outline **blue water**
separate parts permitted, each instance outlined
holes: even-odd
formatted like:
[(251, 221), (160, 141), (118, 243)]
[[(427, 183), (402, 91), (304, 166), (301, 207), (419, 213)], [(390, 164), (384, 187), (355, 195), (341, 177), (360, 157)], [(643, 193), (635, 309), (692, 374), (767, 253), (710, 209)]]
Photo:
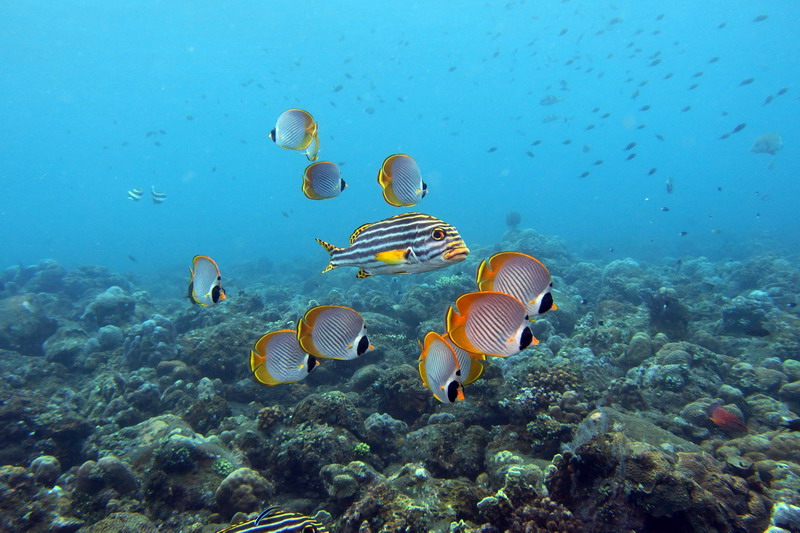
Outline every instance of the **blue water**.
[[(92, 263), (128, 271), (187, 268), (194, 254), (209, 254), (222, 265), (263, 258), (327, 265), (327, 256), (313, 236), (341, 246), (356, 226), (404, 211), (384, 204), (375, 177), (382, 160), (402, 151), (415, 157), (431, 192), (416, 208), (456, 225), (469, 245), (490, 245), (503, 237), (507, 211), (521, 211), (524, 226), (564, 238), (569, 245), (610, 258), (702, 255), (723, 258), (755, 250), (795, 254), (799, 249), (798, 120), (800, 58), (796, 29), (800, 6), (794, 1), (729, 2), (528, 2), (99, 2), (5, 1), (0, 6), (0, 181), (2, 188), (0, 266), (52, 258), (70, 266)], [(321, 158), (337, 162), (350, 187), (337, 199), (311, 202), (300, 191), (305, 156), (278, 148), (266, 137), (280, 113), (291, 106), (309, 110), (320, 124)], [(748, 151), (757, 136), (780, 132), (786, 145), (775, 157)], [(148, 199), (151, 185), (170, 196), (159, 206)], [(127, 201), (126, 192), (136, 186), (146, 191), (142, 202)], [(718, 138), (742, 122), (748, 126), (724, 141)], [(785, 86), (789, 91), (764, 106), (764, 99)], [(548, 94), (564, 100), (549, 107), (539, 103)], [(666, 178), (674, 181), (674, 193), (665, 193)]]

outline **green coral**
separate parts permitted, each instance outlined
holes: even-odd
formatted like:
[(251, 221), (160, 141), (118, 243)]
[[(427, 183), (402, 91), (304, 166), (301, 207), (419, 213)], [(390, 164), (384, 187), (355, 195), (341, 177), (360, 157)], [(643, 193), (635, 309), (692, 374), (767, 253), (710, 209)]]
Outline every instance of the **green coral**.
[(225, 459), (220, 457), (215, 460), (212, 464), (212, 468), (214, 472), (223, 477), (226, 477), (236, 469), (234, 465), (229, 461)]
[(367, 456), (371, 454), (371, 448), (369, 444), (362, 442), (360, 442), (354, 445), (353, 450), (357, 455), (363, 456)]

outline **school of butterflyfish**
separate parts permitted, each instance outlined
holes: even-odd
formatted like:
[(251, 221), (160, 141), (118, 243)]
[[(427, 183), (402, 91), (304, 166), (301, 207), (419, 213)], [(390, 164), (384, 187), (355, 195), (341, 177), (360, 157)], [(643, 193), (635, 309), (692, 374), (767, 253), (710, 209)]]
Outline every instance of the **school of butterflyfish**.
[[(440, 402), (451, 403), (464, 399), (464, 387), (481, 378), (488, 357), (510, 357), (537, 343), (529, 323), (536, 318), (557, 308), (552, 295), (552, 278), (547, 268), (536, 258), (520, 252), (504, 250), (479, 263), (476, 279), (477, 291), (460, 295), (445, 311), (444, 333), (428, 332), (421, 343), (418, 368), (422, 382)], [(469, 250), (455, 227), (431, 215), (409, 212), (362, 225), (353, 231), (347, 247), (338, 247), (318, 238), (317, 242), (328, 252), (330, 259), (323, 273), (339, 267), (356, 267), (358, 279), (376, 275), (409, 274), (433, 271), (461, 262), (468, 256)], [(368, 339), (365, 319), (353, 308), (335, 305), (318, 305), (307, 310), (293, 330), (283, 329), (267, 333), (256, 341), (249, 355), (250, 369), (258, 383), (272, 386), (297, 382), (304, 379), (324, 360), (353, 360), (375, 349)], [(280, 148), (304, 152), (311, 163), (304, 171), (302, 189), (307, 198), (317, 200), (336, 198), (347, 187), (337, 165), (329, 161), (318, 161), (319, 143), (318, 125), (310, 113), (299, 109), (289, 109), (281, 114), (269, 136)], [(416, 161), (406, 154), (393, 154), (384, 160), (377, 177), (385, 202), (397, 207), (411, 207), (420, 202), (429, 192)], [(192, 302), (206, 307), (215, 305), (226, 299), (219, 268), (211, 257), (196, 255), (190, 268), (189, 297)]]

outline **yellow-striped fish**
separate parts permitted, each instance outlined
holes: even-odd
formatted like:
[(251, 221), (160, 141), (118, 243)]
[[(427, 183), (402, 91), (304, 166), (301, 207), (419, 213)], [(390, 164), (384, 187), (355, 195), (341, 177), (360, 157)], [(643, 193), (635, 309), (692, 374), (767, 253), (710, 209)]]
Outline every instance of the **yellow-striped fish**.
[(522, 253), (509, 251), (495, 254), (480, 264), (477, 273), (477, 283), (480, 291), (496, 291), (505, 293), (513, 296), (525, 304), (527, 313), (531, 317), (543, 314), (550, 310), (557, 309), (551, 293), (553, 284), (550, 272), (540, 261), (531, 256)]
[(451, 341), (456, 345), (470, 353), (482, 353), (490, 356), (505, 357), (513, 355), (538, 342), (527, 324), (528, 318), (524, 304), (512, 296), (498, 292), (475, 292), (462, 295), (456, 300), (455, 306), (449, 307), (446, 316), (446, 328)]
[(301, 514), (282, 510), (276, 507), (271, 507), (262, 512), (257, 518), (233, 525), (216, 532), (219, 533), (329, 533), (328, 529), (317, 520)]
[(309, 161), (316, 161), (319, 148), (319, 142), (318, 125), (310, 113), (300, 109), (290, 109), (283, 112), (279, 117), (274, 128), (270, 133), (270, 137), (280, 148), (299, 151), (305, 151)]
[(329, 305), (323, 305), (312, 308), (306, 312), (303, 318), (298, 321), (297, 332), (297, 340), (303, 350), (317, 358), (347, 360), (354, 359), (375, 348), (369, 343), (366, 333), (366, 325), (362, 316), (357, 312), (349, 307)]
[(462, 261), (469, 255), (469, 250), (455, 227), (429, 215), (418, 213), (406, 213), (375, 222), (362, 225), (350, 236), (350, 248), (339, 248), (319, 239), (315, 239), (330, 253), (330, 262), (323, 272), (342, 266), (352, 266), (360, 268), (357, 277), (361, 278), (382, 274), (406, 274), (433, 271)]
[(407, 207), (415, 205), (424, 198), (428, 191), (427, 186), (422, 179), (419, 168), (415, 160), (406, 154), (394, 154), (385, 159), (381, 167), (377, 179), (383, 190), (383, 196), (386, 202), (397, 207), (403, 206)]
[(302, 190), (307, 198), (315, 200), (329, 199), (338, 196), (347, 186), (341, 175), (337, 165), (329, 161), (319, 161), (310, 165), (305, 169), (304, 173)]
[(317, 360), (302, 349), (297, 341), (297, 332), (293, 330), (277, 330), (264, 335), (255, 343), (254, 348), (250, 352), (250, 369), (257, 381), (266, 385), (276, 385), (296, 382), (302, 380), (318, 366)]
[(190, 269), (190, 280), (188, 290), (188, 296), (193, 302), (202, 306), (210, 306), (218, 303), (226, 299), (226, 295), (225, 291), (221, 286), (221, 275), (218, 267), (215, 261), (208, 256), (196, 255), (193, 259), (193, 265)]

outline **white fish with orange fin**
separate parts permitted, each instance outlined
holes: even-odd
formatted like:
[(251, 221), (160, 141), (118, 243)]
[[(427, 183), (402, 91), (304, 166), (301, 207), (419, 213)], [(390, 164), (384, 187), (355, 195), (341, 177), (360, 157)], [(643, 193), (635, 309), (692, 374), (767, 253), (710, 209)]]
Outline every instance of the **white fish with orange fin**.
[(204, 306), (211, 306), (220, 302), (227, 298), (224, 290), (221, 285), (221, 276), (220, 271), (215, 261), (208, 256), (196, 255), (193, 259), (193, 264), (190, 268), (190, 280), (188, 290), (188, 296), (192, 302)]
[(455, 305), (448, 308), (445, 320), (447, 332), (452, 343), (471, 353), (478, 353), (498, 357), (507, 357), (518, 353), (533, 344), (538, 344), (528, 324), (529, 318), (524, 304), (512, 296), (499, 292), (475, 292), (462, 295), (456, 300)]
[(531, 317), (539, 315), (558, 308), (553, 301), (552, 292), (552, 278), (548, 269), (537, 259), (529, 255), (517, 252), (501, 252), (491, 256), (488, 261), (484, 260), (479, 266), (477, 273), (477, 283), (480, 291), (493, 291), (502, 292), (513, 296), (525, 304), (527, 313)]
[(298, 151), (305, 151), (308, 160), (317, 161), (319, 148), (319, 140), (318, 125), (311, 114), (303, 110), (294, 108), (285, 111), (280, 115), (273, 130), (269, 133), (270, 139), (281, 148)]
[(424, 385), (433, 392), (435, 398), (444, 403), (451, 403), (464, 400), (463, 386), (473, 382), (483, 373), (483, 363), (478, 359), (473, 360), (464, 350), (459, 351), (467, 357), (458, 357), (454, 346), (449, 343), (445, 337), (431, 331), (426, 334), (422, 347), (418, 365), (418, 370)]
[(385, 159), (378, 174), (377, 179), (382, 188), (385, 201), (391, 205), (398, 207), (404, 206), (409, 207), (417, 204), (426, 196), (428, 189), (421, 176), (419, 168), (415, 160), (406, 154), (394, 154)]
[(315, 358), (307, 353), (299, 346), (296, 330), (277, 330), (269, 333), (261, 337), (250, 352), (250, 369), (257, 381), (266, 385), (276, 385), (297, 382), (308, 376), (319, 364)]
[(366, 332), (366, 325), (362, 316), (356, 311), (348, 307), (331, 305), (323, 305), (310, 308), (298, 322), (297, 329), (297, 339), (302, 349), (316, 358), (329, 359), (350, 360), (355, 359), (375, 348), (369, 342)]

